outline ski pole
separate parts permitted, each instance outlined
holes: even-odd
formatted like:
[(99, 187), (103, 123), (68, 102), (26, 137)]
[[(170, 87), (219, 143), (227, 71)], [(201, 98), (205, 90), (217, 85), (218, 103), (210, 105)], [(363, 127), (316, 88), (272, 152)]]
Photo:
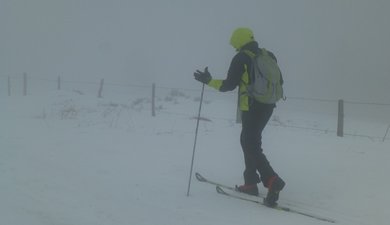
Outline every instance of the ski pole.
[(203, 100), (204, 88), (205, 84), (203, 84), (202, 87), (200, 103), (199, 108), (197, 120), (195, 133), (195, 137), (194, 141), (192, 157), (189, 178), (187, 193), (187, 197), (189, 196), (190, 192), (191, 181), (192, 179), (193, 168), (195, 153), (196, 146), (197, 140), (198, 132), (200, 117), (201, 109)]

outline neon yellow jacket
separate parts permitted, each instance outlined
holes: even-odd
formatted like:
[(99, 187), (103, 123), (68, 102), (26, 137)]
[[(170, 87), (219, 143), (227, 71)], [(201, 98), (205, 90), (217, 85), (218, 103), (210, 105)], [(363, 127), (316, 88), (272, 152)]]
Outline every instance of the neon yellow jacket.
[[(241, 111), (248, 111), (251, 104), (252, 98), (249, 97), (247, 91), (247, 86), (250, 84), (249, 71), (252, 65), (252, 60), (249, 55), (244, 52), (250, 52), (254, 54), (260, 50), (257, 42), (253, 41), (242, 48), (233, 58), (230, 65), (227, 76), (225, 80), (212, 79), (207, 85), (218, 90), (222, 92), (230, 91), (234, 90), (238, 85), (239, 89), (239, 97), (238, 106)], [(268, 52), (272, 57), (276, 59), (276, 58), (272, 52)]]
[[(239, 89), (239, 93), (238, 106), (241, 111), (249, 111), (249, 98), (247, 92), (247, 87), (249, 83), (249, 68), (251, 68), (251, 63), (252, 63), (251, 59), (247, 54), (240, 50), (233, 58), (230, 65), (227, 76), (225, 80), (213, 79), (207, 85), (219, 91), (223, 92), (230, 91), (234, 90), (238, 85)], [(254, 51), (259, 48), (256, 42), (253, 42), (247, 46), (248, 50), (253, 49)]]

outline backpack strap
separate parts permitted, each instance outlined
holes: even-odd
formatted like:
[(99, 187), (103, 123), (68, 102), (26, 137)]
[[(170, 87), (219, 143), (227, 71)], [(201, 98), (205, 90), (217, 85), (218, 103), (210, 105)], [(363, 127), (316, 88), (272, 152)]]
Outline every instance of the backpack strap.
[(251, 51), (247, 50), (242, 50), (242, 52), (249, 56), (251, 59), (254, 59), (257, 55)]
[[(254, 70), (258, 70), (256, 71), (263, 77), (264, 77), (263, 73), (261, 71), (258, 67), (257, 60), (256, 58), (260, 55), (268, 55), (268, 51), (264, 48), (262, 48), (257, 54), (252, 52), (252, 51), (247, 50), (243, 50), (243, 52), (251, 58), (252, 64), (250, 69), (250, 73), (249, 76), (253, 76), (254, 74)], [(251, 77), (252, 81), (254, 78), (255, 77)]]

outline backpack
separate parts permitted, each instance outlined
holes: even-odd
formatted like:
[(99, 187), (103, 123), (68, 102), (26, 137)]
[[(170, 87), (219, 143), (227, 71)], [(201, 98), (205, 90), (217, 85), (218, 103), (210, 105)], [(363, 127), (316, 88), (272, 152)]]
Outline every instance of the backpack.
[(282, 77), (280, 69), (275, 59), (270, 54), (267, 50), (263, 48), (259, 53), (255, 55), (251, 52), (246, 50), (244, 51), (252, 60), (252, 65), (249, 71), (249, 75), (251, 83), (247, 85), (247, 89), (248, 95), (252, 97), (256, 100), (261, 103), (269, 104), (273, 104), (280, 100), (283, 96)]

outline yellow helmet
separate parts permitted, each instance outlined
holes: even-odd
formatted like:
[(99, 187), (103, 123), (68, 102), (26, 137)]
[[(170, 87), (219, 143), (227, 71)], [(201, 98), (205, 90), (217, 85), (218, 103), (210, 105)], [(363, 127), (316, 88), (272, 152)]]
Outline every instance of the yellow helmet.
[(242, 48), (242, 47), (250, 42), (254, 41), (254, 36), (252, 30), (248, 28), (246, 28), (240, 27), (242, 28), (237, 28), (237, 29), (233, 31), (230, 41), (230, 43), (234, 48), (238, 50)]

